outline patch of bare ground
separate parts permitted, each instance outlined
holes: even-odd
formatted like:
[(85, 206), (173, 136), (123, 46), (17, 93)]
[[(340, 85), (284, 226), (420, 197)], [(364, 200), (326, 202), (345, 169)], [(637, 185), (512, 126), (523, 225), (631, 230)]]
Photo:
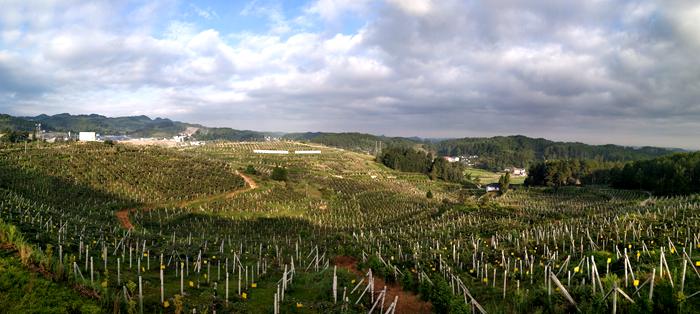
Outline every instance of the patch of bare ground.
[[(403, 289), (398, 283), (391, 283), (387, 284), (383, 279), (375, 276), (374, 279), (375, 283), (374, 292), (379, 293), (386, 285), (387, 289), (386, 297), (387, 303), (393, 302), (394, 297), (398, 295), (398, 301), (395, 313), (402, 314), (427, 313), (432, 313), (432, 303), (423, 301), (413, 292), (403, 290)], [(348, 256), (338, 256), (333, 259), (333, 264), (341, 268), (344, 268), (360, 276), (365, 276), (365, 274), (357, 268), (357, 261), (355, 258)]]

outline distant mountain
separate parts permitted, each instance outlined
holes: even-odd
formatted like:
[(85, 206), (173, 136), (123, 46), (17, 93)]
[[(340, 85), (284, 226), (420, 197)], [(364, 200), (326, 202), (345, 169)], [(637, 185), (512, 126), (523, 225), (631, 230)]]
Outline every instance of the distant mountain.
[(138, 116), (117, 117), (113, 118), (95, 114), (85, 115), (72, 115), (67, 113), (64, 113), (51, 116), (47, 115), (41, 115), (33, 117), (23, 117), (21, 118), (34, 123), (42, 123), (42, 129), (53, 131), (70, 132), (90, 131), (105, 135), (129, 135), (135, 137), (170, 137), (178, 134), (184, 131), (189, 127), (198, 127), (198, 125), (191, 124), (175, 121), (169, 119), (159, 118), (152, 119), (144, 115)]
[(615, 145), (592, 145), (575, 142), (556, 142), (540, 138), (530, 138), (525, 136), (518, 135), (514, 136), (500, 136), (489, 138), (467, 138), (446, 140), (433, 144), (434, 148), (439, 155), (449, 156), (472, 155), (478, 155), (479, 164), (484, 168), (500, 170), (509, 166), (526, 167), (536, 161), (566, 159), (588, 159), (604, 161), (618, 161), (622, 162), (653, 158), (674, 153), (678, 150), (653, 147), (630, 147)]
[(4, 130), (21, 131), (31, 131), (35, 129), (35, 123), (21, 118), (15, 117), (5, 114), (0, 114), (0, 133)]
[(314, 132), (281, 134), (228, 128), (214, 128), (162, 118), (152, 119), (144, 115), (112, 118), (95, 114), (85, 115), (73, 115), (65, 113), (51, 116), (42, 114), (34, 117), (15, 117), (0, 113), (0, 130), (32, 131), (37, 123), (41, 123), (44, 130), (66, 132), (92, 131), (105, 135), (127, 135), (133, 137), (171, 137), (187, 130), (191, 131), (196, 128), (195, 139), (206, 140), (256, 141), (264, 140), (266, 136), (279, 137), (289, 140), (303, 141), (374, 154), (380, 149), (391, 147), (407, 147), (431, 152), (443, 156), (478, 155), (477, 165), (483, 168), (498, 170), (512, 166), (525, 167), (538, 161), (560, 159), (590, 159), (604, 161), (626, 162), (653, 158), (670, 154), (680, 150), (654, 147), (630, 147), (614, 145), (591, 145), (574, 142), (556, 142), (540, 138), (531, 138), (519, 135), (513, 136), (500, 136), (488, 138), (428, 139), (382, 136), (353, 132), (342, 133)]

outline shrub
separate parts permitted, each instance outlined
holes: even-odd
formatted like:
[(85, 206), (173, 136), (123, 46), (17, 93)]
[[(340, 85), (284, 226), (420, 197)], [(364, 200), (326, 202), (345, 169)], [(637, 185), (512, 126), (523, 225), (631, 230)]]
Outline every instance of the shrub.
[(273, 170), (271, 176), (272, 179), (278, 181), (287, 181), (288, 177), (287, 173), (287, 169), (282, 167), (276, 166)]

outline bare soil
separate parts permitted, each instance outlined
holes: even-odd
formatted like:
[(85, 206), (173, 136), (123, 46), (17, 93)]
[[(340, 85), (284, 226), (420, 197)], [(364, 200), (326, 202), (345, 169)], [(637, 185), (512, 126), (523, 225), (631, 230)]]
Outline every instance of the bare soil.
[[(386, 286), (387, 290), (385, 306), (388, 306), (393, 301), (395, 296), (398, 296), (398, 301), (395, 313), (402, 314), (427, 313), (432, 313), (432, 303), (423, 301), (414, 292), (405, 291), (399, 284), (393, 283), (388, 284), (381, 278), (376, 276), (374, 277), (375, 285), (374, 290), (377, 295)], [(366, 272), (360, 271), (357, 267), (357, 261), (355, 258), (348, 256), (338, 256), (334, 258), (333, 263), (338, 267), (347, 269), (360, 276), (365, 276)]]

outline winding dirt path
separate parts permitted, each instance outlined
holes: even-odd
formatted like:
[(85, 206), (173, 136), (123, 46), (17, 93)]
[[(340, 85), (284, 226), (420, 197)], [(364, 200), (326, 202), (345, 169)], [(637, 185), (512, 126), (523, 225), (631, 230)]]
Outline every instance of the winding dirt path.
[[(257, 183), (250, 177), (236, 170), (235, 174), (241, 177), (245, 181), (246, 189), (238, 189), (231, 191), (190, 200), (182, 201), (176, 204), (177, 207), (188, 207), (193, 204), (210, 201), (217, 199), (226, 199), (231, 198), (241, 193), (258, 188)], [(133, 229), (134, 227), (129, 218), (129, 213), (137, 210), (135, 207), (130, 209), (123, 209), (115, 212), (115, 216), (119, 221), (122, 227), (126, 229)], [(147, 210), (151, 207), (143, 207), (142, 210)]]
[[(387, 284), (382, 278), (375, 276), (374, 279), (375, 284), (374, 289), (376, 295), (386, 286), (387, 290), (385, 306), (387, 306), (393, 301), (395, 296), (398, 296), (398, 301), (395, 313), (402, 314), (413, 314), (432, 313), (432, 304), (421, 300), (418, 295), (408, 291), (405, 291), (398, 283), (391, 283)], [(365, 274), (357, 268), (357, 262), (355, 258), (348, 256), (338, 256), (333, 259), (333, 264), (341, 268), (344, 268), (364, 278)]]

